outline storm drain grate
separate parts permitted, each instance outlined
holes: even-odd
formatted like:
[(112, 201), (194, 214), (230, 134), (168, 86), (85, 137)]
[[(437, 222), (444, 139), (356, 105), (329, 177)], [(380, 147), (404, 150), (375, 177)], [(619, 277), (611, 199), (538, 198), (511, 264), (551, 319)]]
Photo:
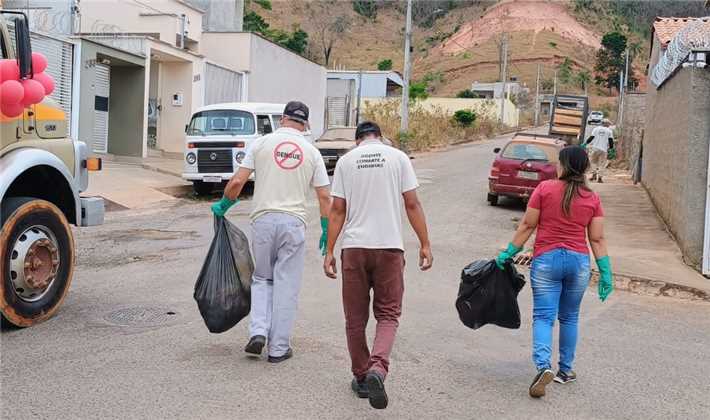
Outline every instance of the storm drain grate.
[(150, 307), (132, 307), (121, 309), (111, 312), (104, 317), (104, 320), (115, 325), (126, 326), (136, 326), (143, 327), (158, 326), (167, 324), (177, 320), (177, 313), (166, 308)]

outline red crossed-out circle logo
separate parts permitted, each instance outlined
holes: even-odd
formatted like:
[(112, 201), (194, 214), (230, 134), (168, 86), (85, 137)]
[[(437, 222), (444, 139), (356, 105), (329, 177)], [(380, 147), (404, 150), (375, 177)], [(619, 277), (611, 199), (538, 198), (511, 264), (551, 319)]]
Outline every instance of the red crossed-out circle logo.
[(276, 146), (274, 150), (274, 160), (279, 167), (286, 170), (292, 170), (297, 168), (304, 162), (304, 155), (300, 146), (292, 141), (284, 141)]

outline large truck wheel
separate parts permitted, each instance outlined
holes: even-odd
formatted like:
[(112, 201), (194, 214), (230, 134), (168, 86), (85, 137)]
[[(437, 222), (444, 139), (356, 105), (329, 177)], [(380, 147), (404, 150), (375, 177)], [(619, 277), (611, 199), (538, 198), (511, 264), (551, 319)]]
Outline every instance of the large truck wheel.
[(2, 229), (0, 233), (0, 305), (0, 311), (7, 322), (19, 327), (27, 327), (48, 319), (57, 311), (69, 289), (72, 278), (75, 258), (74, 241), (70, 227), (64, 214), (54, 205), (48, 201), (26, 197), (2, 200)]

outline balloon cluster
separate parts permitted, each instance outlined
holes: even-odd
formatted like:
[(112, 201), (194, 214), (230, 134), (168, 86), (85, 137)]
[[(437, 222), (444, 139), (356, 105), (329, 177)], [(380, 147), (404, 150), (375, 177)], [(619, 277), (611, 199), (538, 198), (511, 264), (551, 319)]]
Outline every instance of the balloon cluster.
[(53, 78), (45, 72), (48, 63), (46, 57), (40, 53), (33, 52), (32, 57), (33, 77), (21, 80), (18, 62), (13, 59), (6, 59), (0, 60), (0, 113), (7, 117), (15, 117), (21, 115), (26, 107), (42, 102), (43, 99), (54, 91), (55, 85)]

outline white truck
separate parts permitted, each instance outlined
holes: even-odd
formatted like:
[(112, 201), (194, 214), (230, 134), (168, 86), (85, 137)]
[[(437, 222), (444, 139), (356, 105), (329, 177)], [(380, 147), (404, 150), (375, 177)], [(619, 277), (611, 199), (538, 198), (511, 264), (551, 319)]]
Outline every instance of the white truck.
[[(61, 107), (48, 96), (40, 103), (26, 107), (21, 115), (11, 117), (0, 114), (0, 310), (3, 320), (20, 327), (27, 327), (50, 318), (60, 306), (70, 287), (76, 256), (74, 240), (70, 225), (87, 226), (103, 223), (104, 208), (102, 198), (81, 197), (80, 193), (88, 187), (88, 170), (101, 170), (101, 159), (90, 158), (86, 144), (67, 137), (67, 118)], [(27, 18), (23, 13), (0, 10), (0, 45), (3, 59), (17, 59), (21, 79), (33, 77), (30, 39)], [(8, 28), (14, 26), (15, 45), (12, 44)]]
[[(198, 195), (210, 194), (215, 187), (224, 183), (230, 179), (245, 156), (247, 148), (251, 142), (278, 129), (285, 104), (267, 103), (243, 103), (223, 103), (210, 105), (199, 108), (193, 113), (190, 123), (185, 127), (186, 137), (184, 155), (183, 179), (192, 182), (194, 191)], [(313, 142), (310, 131), (303, 134), (309, 142)]]

